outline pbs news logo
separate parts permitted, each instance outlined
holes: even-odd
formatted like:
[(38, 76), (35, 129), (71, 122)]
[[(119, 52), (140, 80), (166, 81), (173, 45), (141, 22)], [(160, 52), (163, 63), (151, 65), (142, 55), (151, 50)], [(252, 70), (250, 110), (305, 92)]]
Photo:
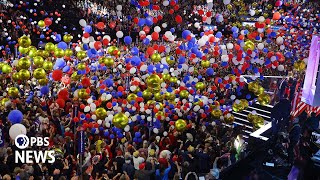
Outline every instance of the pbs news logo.
[(49, 138), (47, 137), (29, 137), (23, 134), (19, 135), (15, 138), (15, 144), (18, 148), (22, 150), (23, 151), (15, 151), (15, 163), (20, 163), (18, 162), (25, 163), (33, 163), (35, 160), (35, 163), (43, 163), (47, 162), (50, 163), (54, 163), (55, 161), (54, 151), (52, 150), (41, 151), (35, 150), (23, 150), (30, 146), (32, 147), (35, 145), (39, 147), (48, 146), (49, 146)]

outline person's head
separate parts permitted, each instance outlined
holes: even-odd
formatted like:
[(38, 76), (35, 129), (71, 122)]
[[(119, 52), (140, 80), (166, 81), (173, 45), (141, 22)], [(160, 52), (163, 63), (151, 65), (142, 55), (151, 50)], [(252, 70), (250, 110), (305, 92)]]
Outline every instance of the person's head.
[(11, 176), (7, 174), (6, 174), (1, 178), (4, 180), (11, 180)]

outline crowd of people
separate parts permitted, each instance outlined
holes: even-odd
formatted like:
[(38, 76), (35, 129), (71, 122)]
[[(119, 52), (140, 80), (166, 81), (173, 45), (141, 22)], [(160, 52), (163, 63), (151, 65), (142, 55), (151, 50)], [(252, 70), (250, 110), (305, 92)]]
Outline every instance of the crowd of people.
[[(234, 106), (241, 103), (244, 108), (263, 96), (268, 98), (262, 102), (268, 105), (272, 99), (263, 91), (269, 87), (282, 100), (287, 88), (291, 90), (287, 95), (289, 103), (293, 100), (295, 84), (290, 79), (287, 83), (266, 81), (264, 75), (285, 76), (293, 72), (302, 81), (312, 36), (319, 33), (320, 25), (319, 3), (315, 2), (249, 1), (189, 1), (185, 0), (157, 1), (86, 1), (59, 1), (26, 0), (0, 4), (0, 47), (1, 53), (0, 96), (0, 136), (0, 177), (5, 180), (16, 179), (119, 179), (123, 180), (174, 179), (219, 179), (221, 172), (245, 156), (247, 143), (243, 139), (243, 127), (232, 125), (234, 118), (231, 111), (240, 111)], [(10, 128), (19, 123), (25, 128), (27, 137), (50, 137), (49, 149), (54, 150), (56, 159), (54, 163), (15, 163), (15, 152), (19, 150), (15, 144), (15, 140), (10, 133)], [(299, 143), (301, 131), (296, 118), (290, 130), (289, 161), (293, 163), (293, 147)], [(317, 118), (312, 114), (310, 118), (299, 116), (300, 122), (308, 122), (305, 127), (317, 129)], [(257, 18), (253, 26), (243, 26), (241, 22)], [(248, 88), (247, 81), (261, 83), (254, 89)], [(123, 125), (115, 121), (120, 113), (123, 118), (118, 120), (130, 119)], [(83, 142), (79, 140), (80, 133), (85, 133)], [(85, 151), (80, 150), (78, 144), (83, 144)], [(273, 30), (273, 26), (281, 26), (278, 31)], [(280, 114), (288, 119), (290, 112), (286, 114)], [(208, 30), (205, 26), (213, 26), (213, 30)], [(250, 75), (246, 79), (240, 75)]]

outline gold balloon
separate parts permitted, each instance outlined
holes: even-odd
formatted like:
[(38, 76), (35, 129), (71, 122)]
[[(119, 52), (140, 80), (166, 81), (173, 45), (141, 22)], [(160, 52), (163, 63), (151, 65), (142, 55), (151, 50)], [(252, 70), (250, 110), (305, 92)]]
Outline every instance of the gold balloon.
[(266, 12), (264, 12), (263, 15), (263, 17), (268, 18), (269, 16), (270, 15)]
[(101, 64), (104, 64), (106, 60), (106, 57), (100, 57), (98, 62)]
[(80, 79), (81, 77), (81, 75), (78, 75), (77, 72), (73, 72), (71, 76), (71, 79), (74, 81), (76, 81)]
[(157, 102), (154, 100), (148, 100), (146, 104), (148, 106), (152, 105), (156, 105)]
[(59, 58), (60, 58), (64, 57), (64, 53), (65, 54), (63, 49), (57, 48), (59, 49), (57, 49), (54, 51), (54, 55)]
[(183, 91), (180, 91), (179, 95), (181, 96), (179, 97), (185, 99), (188, 98), (189, 94), (190, 93), (186, 90), (182, 90)]
[(185, 120), (180, 119), (176, 121), (175, 124), (175, 129), (180, 132), (184, 131), (186, 129), (187, 125), (187, 124)]
[(216, 119), (220, 119), (221, 115), (222, 117), (222, 111), (220, 109), (216, 109), (212, 111), (211, 112), (212, 117), (214, 117)]
[(259, 86), (257, 90), (256, 92), (255, 90), (255, 95), (259, 96), (259, 95), (264, 93), (264, 88), (261, 86)]
[(19, 45), (20, 46), (24, 48), (28, 48), (31, 44), (32, 43), (30, 38), (28, 36), (22, 35), (24, 36), (20, 37), (18, 41)]
[(68, 43), (71, 42), (71, 41), (73, 38), (74, 37), (69, 34), (67, 34), (63, 36), (63, 41)]
[(257, 7), (258, 3), (257, 5), (257, 2), (253, 2), (252, 5), (252, 7)]
[(147, 89), (149, 89), (147, 90), (154, 94), (160, 92), (161, 90), (160, 84), (159, 86), (152, 88), (148, 87)]
[(6, 64), (5, 63), (2, 67), (2, 69), (1, 69), (4, 74), (7, 74), (12, 72), (12, 67), (10, 65)]
[(2, 68), (5, 64), (6, 63), (0, 62), (0, 69), (2, 69)]
[(115, 127), (120, 128), (122, 129), (126, 127), (129, 121), (128, 117), (123, 113), (121, 112), (117, 114), (113, 117), (112, 123)]
[(215, 110), (216, 109), (220, 109), (220, 103), (217, 101), (215, 101), (210, 105), (211, 109)]
[(148, 90), (144, 90), (142, 93), (143, 98), (146, 100), (153, 98), (152, 97), (152, 93), (149, 91)]
[(80, 89), (78, 92), (78, 97), (82, 99), (86, 99), (88, 96), (88, 92), (87, 94), (86, 89)]
[(117, 50), (117, 47), (113, 46), (112, 46), (108, 48), (108, 53), (112, 55), (113, 55), (114, 50)]
[(38, 22), (38, 26), (42, 28), (45, 27), (45, 22), (42, 20), (41, 20)]
[(151, 59), (153, 63), (154, 61), (156, 63), (161, 61), (161, 55), (159, 53), (155, 53), (151, 55)]
[(22, 69), (26, 69), (30, 68), (31, 64), (31, 62), (28, 58), (24, 57), (22, 57), (22, 58), (18, 60), (18, 68)]
[(269, 104), (271, 100), (270, 96), (267, 94), (262, 94), (258, 96), (258, 101), (261, 105), (265, 105), (264, 106)]
[(264, 127), (264, 120), (261, 116), (258, 116), (254, 117), (254, 118), (252, 122), (253, 125), (255, 129), (258, 129), (262, 127), (263, 125)]
[(33, 58), (33, 62), (35, 66), (40, 67), (42, 67), (44, 63), (44, 59), (40, 56), (37, 56)]
[(87, 57), (87, 52), (85, 51), (79, 51), (77, 54), (77, 58), (81, 60)]
[(249, 40), (245, 42), (244, 50), (246, 51), (250, 49), (250, 50), (254, 50), (255, 48), (255, 46), (253, 42)]
[(247, 119), (249, 122), (253, 122), (254, 118), (258, 115), (252, 115), (254, 114), (250, 113), (247, 115)]
[(210, 61), (206, 60), (202, 60), (204, 61), (201, 61), (201, 65), (203, 68), (207, 68), (210, 67)]
[(162, 82), (159, 76), (155, 74), (153, 74), (148, 77), (147, 78), (146, 82), (148, 86), (149, 87), (154, 88), (158, 86), (160, 86), (161, 82)]
[(255, 81), (256, 82), (250, 82), (248, 85), (248, 90), (252, 92), (257, 92), (259, 88), (259, 83)]
[(33, 58), (33, 57), (37, 56), (37, 49), (34, 47), (29, 47), (29, 52), (28, 53), (29, 57)]
[(177, 77), (170, 77), (169, 81), (172, 83), (177, 83), (178, 79)]
[(154, 94), (154, 99), (157, 101), (163, 101), (164, 97), (163, 96), (160, 92), (158, 92)]
[(233, 8), (231, 4), (228, 4), (227, 7), (228, 10), (232, 10), (232, 8)]
[(109, 67), (112, 67), (114, 64), (114, 59), (113, 59), (109, 57), (110, 58), (106, 58), (104, 62), (105, 65)]
[(158, 111), (155, 115), (156, 118), (160, 117), (160, 120), (164, 120), (165, 118), (165, 113), (162, 111)]
[(294, 65), (294, 69), (299, 72), (304, 71), (306, 67), (306, 63), (302, 60), (299, 60), (295, 62)]
[(165, 74), (162, 75), (162, 79), (165, 81), (170, 80), (170, 76), (171, 78), (170, 74), (165, 73)]
[(206, 86), (203, 82), (197, 82), (195, 86), (196, 89), (199, 90), (204, 90)]
[(249, 107), (249, 104), (247, 100), (246, 99), (242, 99), (240, 100), (242, 104), (244, 106), (244, 110), (245, 109)]
[(48, 42), (47, 44), (46, 42), (45, 49), (46, 51), (51, 52), (55, 50), (55, 46), (52, 42)]
[(80, 70), (85, 70), (86, 68), (86, 64), (84, 63), (80, 63), (77, 65), (77, 69)]
[(2, 98), (0, 104), (1, 102), (1, 106), (5, 106), (5, 103), (11, 100), (7, 98), (3, 98), (3, 100)]
[(19, 91), (17, 87), (10, 87), (8, 90), (8, 92), (9, 96), (14, 97), (18, 97), (19, 95)]
[(48, 71), (52, 70), (53, 66), (53, 63), (50, 61), (45, 61), (43, 64), (43, 70), (44, 68), (47, 72)]
[(135, 101), (138, 96), (135, 94), (132, 93), (127, 96), (127, 100), (130, 104), (132, 102), (130, 101)]
[(268, 4), (267, 7), (270, 11), (273, 7), (271, 4)]
[(19, 81), (20, 79), (19, 73), (15, 72), (17, 73), (13, 73), (12, 78), (14, 81)]
[(166, 58), (166, 62), (171, 66), (175, 64), (175, 60), (174, 57), (170, 56), (167, 56)]
[(18, 49), (21, 54), (27, 54), (29, 52), (29, 48), (24, 48), (21, 46), (20, 45)]
[(46, 77), (46, 71), (42, 68), (38, 68), (36, 69), (35, 69), (33, 73), (33, 77), (37, 79), (42, 79)]
[(100, 107), (96, 109), (95, 114), (98, 120), (100, 119), (103, 120), (107, 117), (107, 112), (104, 108)]
[(43, 86), (48, 84), (48, 79), (46, 78), (42, 79), (40, 79), (39, 78), (38, 83)]
[(164, 107), (164, 105), (162, 103), (158, 102), (157, 101), (156, 105), (159, 105), (159, 110), (162, 111)]
[(65, 56), (70, 57), (74, 54), (73, 53), (72, 49), (66, 49), (65, 52)]
[(235, 118), (234, 119), (234, 115), (233, 115), (229, 113), (225, 115), (224, 118), (224, 122), (227, 124), (232, 124), (233, 123)]
[(26, 80), (30, 79), (31, 76), (29, 71), (25, 69), (21, 69), (23, 70), (20, 70), (18, 74), (20, 75), (18, 76), (22, 79), (20, 80)]
[(234, 102), (232, 106), (233, 111), (235, 112), (239, 112), (245, 109), (244, 108), (244, 107), (242, 103), (241, 104), (241, 100), (239, 103)]

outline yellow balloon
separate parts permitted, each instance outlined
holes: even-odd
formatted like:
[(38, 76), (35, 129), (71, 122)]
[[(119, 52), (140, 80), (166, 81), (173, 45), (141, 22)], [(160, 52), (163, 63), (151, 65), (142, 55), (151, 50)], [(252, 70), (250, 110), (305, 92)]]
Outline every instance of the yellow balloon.
[(20, 79), (19, 73), (15, 72), (17, 73), (13, 73), (12, 78), (14, 81), (19, 81)]
[(175, 60), (174, 57), (170, 56), (167, 56), (166, 58), (166, 62), (171, 66), (175, 64)]
[(30, 79), (31, 75), (30, 76), (30, 71), (26, 70), (27, 69), (24, 69), (20, 70), (18, 74), (20, 75), (18, 76), (22, 79), (20, 80), (26, 80)]
[(52, 70), (53, 66), (53, 63), (50, 61), (45, 61), (43, 64), (43, 70), (44, 68), (47, 72), (48, 71)]
[(33, 57), (37, 56), (37, 49), (34, 47), (31, 48), (30, 46), (29, 51), (28, 53), (29, 57), (33, 58)]
[(19, 95), (19, 91), (17, 87), (10, 87), (8, 90), (8, 92), (9, 96), (14, 97), (18, 97)]
[(255, 129), (259, 129), (260, 128), (263, 126), (264, 126), (264, 119), (262, 118), (263, 117), (257, 116), (253, 119), (252, 123)]
[(10, 65), (6, 64), (5, 63), (2, 67), (2, 69), (1, 69), (4, 74), (7, 74), (12, 72), (12, 67)]
[(158, 92), (154, 94), (154, 99), (157, 101), (163, 101), (164, 97), (160, 92)]
[(112, 67), (114, 64), (114, 59), (113, 59), (109, 57), (110, 58), (106, 58), (104, 62), (105, 65), (109, 67)]
[(51, 52), (55, 50), (55, 46), (52, 42), (48, 42), (47, 44), (46, 42), (45, 49), (46, 51)]
[(180, 132), (184, 131), (185, 129), (186, 131), (187, 124), (185, 120), (180, 119), (176, 121), (175, 124), (175, 129)]
[(257, 2), (253, 2), (252, 5), (252, 7), (257, 7), (258, 3), (257, 5)]
[(155, 74), (153, 74), (148, 77), (147, 78), (146, 82), (148, 86), (149, 87), (154, 88), (158, 86), (160, 86), (161, 82), (162, 82), (159, 76)]
[(49, 52), (42, 50), (37, 50), (36, 55), (39, 56), (43, 57), (44, 58), (48, 58), (49, 56)]
[(164, 106), (162, 103), (158, 102), (157, 101), (156, 106), (159, 105), (159, 110), (162, 111)]
[(186, 90), (182, 90), (181, 92), (180, 90), (179, 96), (180, 94), (180, 98), (187, 99), (189, 95), (189, 92)]
[(77, 58), (81, 60), (87, 57), (87, 52), (85, 51), (79, 51), (77, 54)]
[(29, 52), (29, 48), (24, 48), (21, 46), (20, 45), (18, 49), (21, 54), (27, 54)]
[(38, 26), (42, 28), (45, 27), (45, 22), (42, 20), (41, 20), (38, 22)]
[(250, 49), (250, 50), (254, 50), (255, 48), (255, 46), (253, 42), (249, 40), (245, 42), (244, 50), (246, 51)]
[(203, 82), (197, 82), (195, 86), (196, 89), (199, 90), (204, 90), (206, 86)]
[(250, 82), (248, 85), (248, 90), (252, 92), (257, 92), (259, 88), (259, 83), (255, 81), (256, 82)]
[(88, 96), (88, 92), (87, 94), (86, 89), (80, 89), (78, 92), (78, 97), (81, 99), (86, 99)]
[(5, 106), (5, 103), (11, 100), (7, 98), (3, 98), (1, 101), (1, 106)]
[(159, 86), (152, 88), (148, 87), (147, 89), (149, 89), (147, 90), (154, 94), (160, 92), (161, 91), (161, 87)]
[(171, 78), (170, 74), (165, 73), (163, 74), (162, 75), (162, 79), (165, 81), (170, 80), (170, 76)]
[(247, 100), (246, 99), (242, 99), (240, 100), (244, 107), (244, 108), (248, 108), (249, 106), (249, 104)]
[(60, 58), (64, 57), (64, 53), (65, 54), (63, 49), (57, 48), (59, 49), (57, 49), (54, 51), (54, 55), (59, 58)]
[(28, 48), (31, 44), (32, 43), (30, 38), (28, 36), (24, 35), (18, 39), (19, 46), (23, 47), (24, 48)]
[(72, 49), (66, 49), (65, 52), (65, 56), (70, 57), (74, 54), (73, 53)]
[(172, 83), (177, 83), (178, 79), (177, 77), (170, 77), (169, 81)]
[(86, 68), (86, 64), (84, 63), (80, 63), (77, 65), (77, 69), (80, 70), (85, 70)]
[(207, 68), (210, 67), (210, 61), (206, 60), (202, 60), (204, 61), (201, 61), (201, 65), (203, 68)]
[(36, 69), (35, 69), (33, 73), (33, 77), (37, 79), (42, 79), (46, 77), (46, 71), (42, 68), (38, 68)]
[(267, 7), (270, 11), (273, 7), (271, 4), (268, 4)]
[(96, 109), (95, 114), (98, 120), (100, 119), (103, 120), (107, 117), (107, 111), (103, 108), (101, 107)]
[(132, 93), (128, 95), (127, 98), (128, 102), (131, 103), (131, 101), (135, 101), (138, 96), (135, 94)]
[(259, 95), (264, 93), (264, 88), (261, 86), (259, 86), (257, 90), (256, 92), (255, 90), (255, 95), (259, 96)]
[(71, 42), (71, 41), (73, 38), (74, 37), (69, 34), (67, 34), (63, 36), (63, 41), (68, 43)]
[(261, 105), (265, 105), (264, 106), (269, 104), (271, 100), (270, 96), (267, 94), (260, 94), (258, 97), (258, 101)]
[(31, 61), (27, 58), (26, 57), (22, 57), (22, 58), (18, 60), (18, 68), (23, 69), (29, 69), (31, 65)]
[(221, 115), (222, 117), (222, 111), (220, 109), (216, 109), (212, 111), (211, 110), (211, 115), (216, 119), (220, 119)]
[(295, 62), (294, 65), (294, 69), (299, 72), (304, 71), (306, 67), (306, 63), (302, 60), (299, 60)]
[(48, 84), (48, 79), (46, 78), (42, 79), (40, 79), (39, 78), (38, 83), (43, 86)]
[(151, 55), (151, 59), (153, 63), (154, 61), (156, 63), (161, 61), (161, 55), (159, 53), (155, 53)]
[(249, 122), (253, 122), (254, 118), (258, 115), (252, 115), (254, 114), (250, 113), (247, 115), (247, 119)]
[(114, 46), (110, 46), (108, 49), (108, 53), (112, 55), (113, 55), (114, 50), (116, 50), (118, 49)]
[(229, 113), (225, 115), (224, 118), (224, 122), (227, 124), (232, 124), (233, 123), (235, 118), (234, 117), (232, 114)]
[(76, 81), (80, 79), (82, 77), (76, 73), (78, 72), (73, 72), (71, 76), (71, 79), (74, 81)]
[(126, 127), (129, 121), (128, 117), (123, 113), (121, 112), (117, 114), (113, 117), (112, 123), (115, 127), (120, 128), (122, 129)]
[(239, 112), (245, 109), (244, 108), (244, 107), (242, 103), (241, 104), (241, 100), (239, 103), (234, 102), (232, 106), (233, 111), (235, 112)]
[(33, 62), (35, 66), (40, 67), (42, 67), (44, 63), (44, 59), (40, 56), (37, 56), (33, 58)]

